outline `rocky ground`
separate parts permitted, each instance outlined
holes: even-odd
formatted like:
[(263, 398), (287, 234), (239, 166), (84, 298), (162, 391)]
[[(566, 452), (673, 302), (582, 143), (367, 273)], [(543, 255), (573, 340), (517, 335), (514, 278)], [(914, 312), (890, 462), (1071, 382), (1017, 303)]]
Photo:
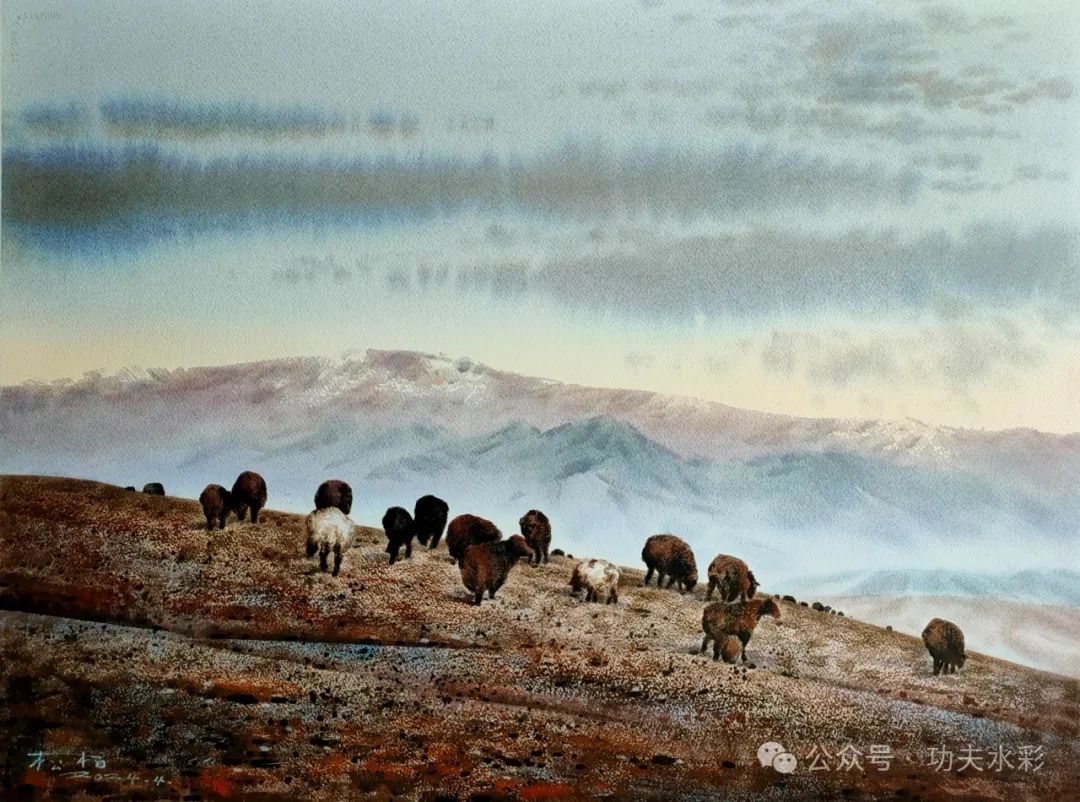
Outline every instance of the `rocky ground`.
[[(473, 608), (443, 547), (389, 567), (380, 529), (367, 529), (334, 579), (303, 556), (303, 517), (269, 510), (257, 524), (231, 522), (225, 531), (207, 533), (196, 501), (131, 493), (109, 485), (70, 479), (7, 476), (0, 487), (0, 762), (3, 799), (584, 799), (788, 799), (1057, 800), (1075, 798), (1080, 784), (1080, 682), (974, 653), (959, 674), (936, 678), (917, 638), (785, 601), (781, 621), (764, 620), (750, 643), (748, 667), (720, 665), (699, 655), (703, 587), (688, 595), (640, 587), (642, 572), (626, 568), (617, 606), (586, 604), (568, 593), (573, 560), (555, 557), (547, 567), (517, 566), (497, 599)], [(758, 747), (776, 740), (798, 759), (790, 775), (758, 764)], [(886, 748), (892, 760), (870, 761)]]

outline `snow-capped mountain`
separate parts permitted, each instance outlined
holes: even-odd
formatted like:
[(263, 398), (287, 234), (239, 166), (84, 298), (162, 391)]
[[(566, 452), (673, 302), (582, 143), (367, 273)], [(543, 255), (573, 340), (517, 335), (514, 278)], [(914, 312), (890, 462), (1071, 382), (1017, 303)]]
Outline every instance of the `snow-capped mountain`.
[(0, 389), (0, 471), (63, 474), (133, 485), (160, 479), (170, 493), (195, 497), (207, 482), (228, 483), (243, 468), (258, 469), (268, 480), (272, 506), (304, 512), (319, 481), (334, 475), (352, 482), (357, 498), (354, 516), (374, 523), (391, 503), (410, 506), (415, 497), (433, 491), (450, 501), (452, 513), (470, 511), (491, 517), (509, 534), (527, 509), (543, 508), (553, 519), (557, 547), (633, 563), (646, 536), (662, 530), (680, 532), (697, 550), (701, 575), (716, 552), (734, 552), (752, 560), (763, 583), (815, 572), (923, 568), (1041, 568), (1073, 565), (1080, 524), (1080, 436), (1021, 431), (985, 432), (931, 426), (914, 421), (870, 421), (791, 418), (654, 393), (575, 386), (495, 370), (469, 361), (405, 352), (372, 351), (338, 360), (291, 359), (212, 368), (140, 371)]

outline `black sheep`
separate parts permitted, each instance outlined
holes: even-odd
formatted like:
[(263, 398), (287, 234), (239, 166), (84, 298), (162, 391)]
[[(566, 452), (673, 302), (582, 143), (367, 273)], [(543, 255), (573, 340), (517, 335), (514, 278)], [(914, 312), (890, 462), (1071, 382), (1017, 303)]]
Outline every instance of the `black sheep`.
[(399, 551), (404, 545), (406, 558), (412, 558), (412, 541), (415, 535), (415, 528), (413, 519), (407, 510), (401, 507), (390, 507), (385, 513), (382, 520), (383, 529), (388, 539), (386, 550), (390, 557), (389, 561), (392, 565), (397, 559)]

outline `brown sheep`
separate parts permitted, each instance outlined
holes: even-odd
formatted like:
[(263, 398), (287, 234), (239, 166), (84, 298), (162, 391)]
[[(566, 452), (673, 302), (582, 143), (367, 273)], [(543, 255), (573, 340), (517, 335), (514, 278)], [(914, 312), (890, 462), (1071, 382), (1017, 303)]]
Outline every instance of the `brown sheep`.
[(701, 653), (705, 653), (709, 641), (713, 640), (713, 660), (719, 660), (725, 637), (730, 635), (736, 637), (741, 645), (742, 662), (747, 662), (746, 647), (762, 615), (770, 615), (777, 619), (780, 619), (780, 608), (772, 598), (731, 603), (717, 602), (707, 605), (704, 609), (702, 619), (702, 628), (705, 634), (702, 642)]
[(253, 523), (257, 522), (259, 511), (265, 506), (267, 498), (267, 489), (265, 481), (259, 474), (252, 471), (245, 471), (239, 475), (232, 488), (233, 505), (239, 520), (243, 521), (245, 513), (250, 508), (250, 518)]
[[(551, 528), (549, 519), (543, 512), (535, 509), (529, 511), (518, 521), (522, 534), (533, 551), (535, 558), (535, 562), (538, 566), (542, 561), (545, 565), (549, 562), (548, 551), (551, 540)], [(531, 565), (534, 559), (529, 559)]]
[(945, 674), (955, 673), (957, 667), (962, 668), (966, 660), (964, 637), (962, 632), (954, 623), (938, 618), (933, 618), (922, 631), (922, 639), (933, 660), (933, 673), (936, 677), (943, 669)]
[(335, 507), (346, 515), (350, 515), (353, 499), (353, 494), (350, 485), (342, 480), (332, 479), (323, 482), (317, 489), (314, 499), (314, 506), (316, 510)]
[(695, 558), (689, 545), (680, 538), (672, 534), (658, 534), (648, 538), (642, 552), (642, 558), (648, 568), (644, 581), (646, 586), (650, 583), (653, 573), (657, 571), (657, 587), (663, 587), (663, 580), (665, 575), (669, 577), (667, 589), (677, 582), (680, 590), (685, 592), (693, 589), (698, 579)]
[(738, 601), (746, 601), (753, 598), (759, 586), (754, 576), (744, 561), (732, 556), (719, 554), (711, 563), (708, 569), (709, 584), (705, 600), (710, 600), (715, 589), (719, 589), (721, 601), (731, 602)]
[(491, 521), (471, 514), (464, 514), (456, 517), (451, 521), (447, 529), (446, 540), (449, 553), (452, 560), (456, 562), (461, 560), (469, 546), (482, 543), (502, 540), (502, 533)]
[(222, 486), (217, 484), (209, 484), (202, 492), (199, 498), (205, 517), (208, 531), (213, 529), (216, 522), (219, 529), (224, 529), (229, 514), (232, 510), (232, 494)]
[(158, 482), (152, 482), (144, 485), (142, 491), (144, 494), (165, 496), (165, 491), (163, 485)]
[(448, 518), (449, 507), (445, 501), (433, 495), (425, 495), (416, 501), (414, 508), (414, 522), (416, 529), (416, 538), (421, 544), (433, 549), (437, 548), (443, 534)]
[(382, 520), (383, 529), (388, 539), (386, 550), (390, 556), (389, 563), (394, 564), (397, 559), (400, 548), (404, 546), (406, 550), (405, 557), (410, 559), (412, 555), (412, 541), (415, 534), (414, 522), (408, 511), (401, 507), (390, 507), (385, 513)]
[(460, 561), (460, 569), (463, 585), (474, 594), (473, 604), (480, 605), (485, 589), (491, 599), (495, 597), (495, 593), (504, 583), (514, 565), (522, 558), (532, 556), (532, 551), (523, 537), (519, 535), (513, 535), (508, 540), (487, 542), (469, 546)]

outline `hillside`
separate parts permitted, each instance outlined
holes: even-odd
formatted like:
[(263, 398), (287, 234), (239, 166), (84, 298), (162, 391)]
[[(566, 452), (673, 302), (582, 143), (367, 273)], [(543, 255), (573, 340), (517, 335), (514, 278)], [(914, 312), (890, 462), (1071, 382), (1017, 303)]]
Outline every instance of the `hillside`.
[[(973, 652), (959, 674), (935, 678), (918, 638), (785, 602), (780, 622), (763, 621), (749, 646), (753, 668), (736, 668), (699, 657), (702, 587), (688, 595), (640, 587), (641, 571), (625, 569), (618, 606), (586, 605), (568, 594), (571, 560), (556, 558), (546, 567), (517, 566), (497, 599), (472, 608), (443, 548), (388, 567), (379, 530), (372, 528), (347, 556), (339, 579), (320, 573), (302, 556), (302, 516), (270, 510), (258, 524), (236, 524), (207, 536), (196, 501), (131, 493), (114, 486), (70, 479), (10, 476), (0, 486), (0, 644), (4, 673), (0, 742), (6, 744), (2, 778), (10, 798), (105, 797), (220, 799), (669, 799), (844, 799), (1003, 800), (1067, 799), (1080, 784), (1080, 683)], [(109, 771), (83, 779), (28, 765), (38, 749), (69, 766), (83, 749), (107, 762)], [(800, 766), (788, 776), (757, 764), (757, 748), (778, 740), (797, 756)], [(982, 769), (940, 771), (929, 763), (931, 749), (982, 755)], [(872, 745), (888, 745), (894, 757), (887, 771), (877, 771), (865, 757)], [(839, 770), (835, 756), (846, 747), (862, 751), (862, 770)], [(1043, 749), (1039, 772), (1015, 768), (1020, 749)], [(995, 772), (985, 757), (1002, 746), (1015, 766)], [(809, 771), (814, 747), (832, 756), (831, 771)]]
[(218, 367), (87, 376), (77, 381), (0, 388), (0, 472), (77, 476), (124, 485), (160, 480), (171, 493), (195, 498), (204, 485), (258, 464), (280, 509), (303, 513), (310, 507), (312, 477), (340, 476), (355, 485), (359, 517), (376, 521), (387, 507), (429, 492), (483, 510), (506, 529), (522, 514), (521, 499), (546, 510), (564, 533), (569, 550), (603, 553), (620, 562), (635, 562), (640, 546), (625, 532), (677, 531), (700, 552), (735, 551), (759, 566), (763, 581), (843, 570), (1053, 568), (1073, 564), (1080, 523), (1080, 436), (1029, 431), (983, 432), (925, 425), (916, 422), (790, 418), (657, 393), (576, 386), (497, 370), (465, 360), (415, 353), (372, 351), (338, 360), (291, 359)]

